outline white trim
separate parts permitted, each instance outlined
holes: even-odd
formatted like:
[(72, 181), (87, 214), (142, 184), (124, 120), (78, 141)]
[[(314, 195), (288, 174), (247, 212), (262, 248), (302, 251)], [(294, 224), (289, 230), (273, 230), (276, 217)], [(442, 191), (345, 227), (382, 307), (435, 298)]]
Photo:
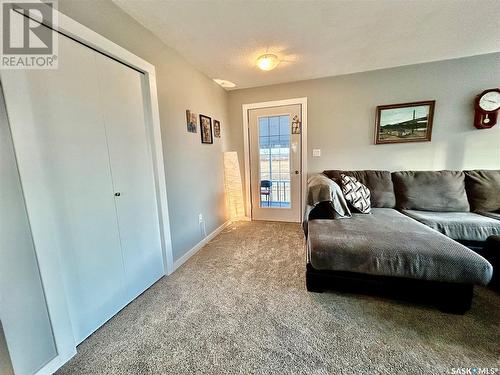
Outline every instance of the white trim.
[(217, 228), (192, 248), (184, 254), (184, 255), (174, 262), (174, 270), (176, 270), (180, 267), (200, 250), (229, 225), (233, 222), (227, 221)]
[(145, 106), (150, 112), (148, 116), (151, 122), (150, 130), (154, 131), (150, 135), (151, 148), (154, 164), (154, 174), (158, 208), (161, 240), (162, 241), (163, 259), (164, 272), (168, 275), (174, 271), (173, 251), (171, 241), (170, 222), (169, 220), (167, 194), (166, 181), (161, 134), (158, 99), (157, 94), (156, 78), (153, 66), (153, 72), (146, 75), (146, 81), (149, 86), (145, 91), (145, 99), (149, 102), (150, 106)]
[(301, 210), (301, 220), (303, 220), (305, 211), (306, 203), (307, 188), (308, 170), (308, 162), (307, 164), (308, 156), (308, 141), (307, 137), (308, 133), (308, 102), (306, 96), (301, 103), (302, 107), (302, 125), (301, 134), (302, 138), (301, 142), (302, 158), (302, 171), (301, 177), (302, 181), (301, 198), (302, 203)]
[[(174, 267), (167, 199), (166, 180), (161, 137), (161, 132), (155, 70), (153, 65), (65, 15), (54, 9), (54, 19), (58, 20), (57, 25), (45, 23), (49, 27), (69, 37), (135, 69), (143, 73), (145, 77), (145, 104), (150, 145), (154, 167), (154, 174), (163, 256), (163, 273), (169, 274), (173, 272)], [(65, 299), (61, 297), (60, 288), (62, 284), (59, 282), (59, 291), (56, 287), (57, 282), (61, 277), (58, 265), (54, 265), (53, 258), (51, 267), (39, 257), (40, 261), (40, 269), (50, 315), (53, 326), (58, 355), (35, 374), (40, 375), (50, 374), (54, 372), (72, 357), (76, 352), (75, 341), (70, 330), (60, 328), (61, 324), (66, 323), (69, 318)], [(31, 16), (36, 20), (38, 13), (32, 12)], [(31, 0), (42, 4), (40, 0)], [(17, 6), (23, 6), (21, 1)], [(54, 266), (57, 272), (54, 273)]]
[(301, 220), (304, 215), (307, 181), (307, 101), (307, 97), (302, 97), (300, 98), (295, 98), (282, 100), (262, 102), (246, 104), (242, 104), (243, 128), (244, 152), (244, 158), (245, 194), (245, 202), (246, 216), (252, 219), (251, 204), (250, 169), (250, 163), (248, 111), (252, 109), (256, 109), (291, 105), (300, 104), (301, 106), (302, 127), (301, 132), (301, 179), (302, 183), (301, 190)]

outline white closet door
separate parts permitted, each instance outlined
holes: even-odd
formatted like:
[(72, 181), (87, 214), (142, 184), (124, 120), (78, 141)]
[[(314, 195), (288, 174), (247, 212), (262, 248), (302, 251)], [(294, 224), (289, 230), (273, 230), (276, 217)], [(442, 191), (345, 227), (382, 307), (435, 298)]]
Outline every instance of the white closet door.
[(149, 146), (144, 107), (143, 85), (144, 75), (105, 56), (97, 54), (97, 67), (99, 71), (100, 94), (107, 137), (114, 190), (121, 195), (115, 197), (127, 288), (131, 300), (150, 286), (164, 274), (162, 256), (158, 214), (152, 165), (152, 154)]
[(59, 36), (59, 68), (55, 70), (25, 70), (7, 71), (2, 75), (7, 107), (30, 219), (35, 246), (57, 247), (61, 258), (65, 288), (75, 339), (79, 343), (119, 310), (128, 302), (125, 293), (125, 282), (105, 133), (98, 93), (99, 74), (96, 68), (96, 52), (65, 37)]

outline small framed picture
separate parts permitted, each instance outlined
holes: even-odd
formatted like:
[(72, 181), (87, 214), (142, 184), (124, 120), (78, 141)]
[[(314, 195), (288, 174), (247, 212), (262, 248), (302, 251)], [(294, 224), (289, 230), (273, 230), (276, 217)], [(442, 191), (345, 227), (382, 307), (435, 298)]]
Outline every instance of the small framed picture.
[(190, 133), (196, 133), (197, 131), (197, 117), (196, 113), (191, 112), (190, 110), (186, 110), (186, 115), (187, 131)]
[(431, 141), (433, 117), (434, 111), (435, 101), (423, 101), (417, 102), (378, 106), (376, 116), (375, 144), (383, 144)]
[(292, 134), (300, 134), (301, 132), (301, 121), (300, 121), (298, 116), (296, 115), (295, 114), (292, 120)]
[(211, 144), (213, 143), (212, 132), (212, 119), (209, 117), (201, 114), (199, 115), (200, 123), (201, 142), (205, 144)]
[(214, 137), (219, 138), (221, 137), (220, 123), (219, 121), (214, 119), (213, 124), (213, 133)]

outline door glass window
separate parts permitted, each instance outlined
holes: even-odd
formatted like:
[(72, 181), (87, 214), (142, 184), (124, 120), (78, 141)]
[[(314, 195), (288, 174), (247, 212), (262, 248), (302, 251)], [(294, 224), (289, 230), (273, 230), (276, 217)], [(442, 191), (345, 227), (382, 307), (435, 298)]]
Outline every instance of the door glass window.
[(260, 179), (260, 208), (291, 208), (290, 173), (290, 123), (288, 114), (281, 116), (259, 117), (259, 145), (260, 167), (259, 177)]

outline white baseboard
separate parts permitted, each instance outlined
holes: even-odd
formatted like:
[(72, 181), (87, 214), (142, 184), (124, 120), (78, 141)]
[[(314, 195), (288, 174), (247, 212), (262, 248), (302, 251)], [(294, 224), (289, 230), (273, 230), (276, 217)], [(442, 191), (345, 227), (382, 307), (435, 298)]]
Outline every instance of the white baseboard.
[(188, 251), (180, 258), (174, 262), (174, 271), (178, 269), (181, 266), (190, 258), (194, 255), (201, 249), (224, 229), (232, 222), (229, 220), (217, 228), (192, 248)]

